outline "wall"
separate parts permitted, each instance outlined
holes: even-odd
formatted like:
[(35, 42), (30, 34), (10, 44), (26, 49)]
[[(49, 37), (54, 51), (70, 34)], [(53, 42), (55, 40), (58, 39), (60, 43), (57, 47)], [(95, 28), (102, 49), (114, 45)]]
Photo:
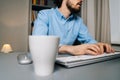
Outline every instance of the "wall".
[(120, 44), (120, 0), (110, 0), (110, 11), (111, 25), (111, 42), (114, 44)]
[(2, 46), (2, 45), (6, 43), (12, 44), (11, 45), (14, 51), (25, 51), (25, 53), (28, 49), (28, 31), (29, 21), (30, 23), (29, 18), (29, 12), (30, 14), (29, 9), (30, 9), (29, 6), (30, 8), (29, 4), (30, 6), (29, 0), (0, 0), (0, 50)]

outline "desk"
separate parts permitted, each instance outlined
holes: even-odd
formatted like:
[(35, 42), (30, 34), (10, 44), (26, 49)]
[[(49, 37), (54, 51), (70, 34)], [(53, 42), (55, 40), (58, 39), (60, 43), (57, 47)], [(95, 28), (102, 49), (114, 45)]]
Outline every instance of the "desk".
[(8, 54), (0, 53), (0, 80), (120, 80), (120, 58), (108, 61), (92, 64), (78, 67), (74, 68), (67, 69), (67, 68), (61, 66), (56, 64), (55, 67), (54, 73), (52, 75), (45, 77), (39, 77), (34, 74), (33, 64), (26, 65), (22, 65), (18, 64), (17, 59), (17, 55), (21, 53), (22, 52), (16, 52)]

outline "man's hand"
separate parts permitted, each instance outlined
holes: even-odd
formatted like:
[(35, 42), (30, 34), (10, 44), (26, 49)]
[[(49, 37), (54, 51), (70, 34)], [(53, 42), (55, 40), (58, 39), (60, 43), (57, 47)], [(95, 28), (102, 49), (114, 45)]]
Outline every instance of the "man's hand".
[(113, 53), (114, 51), (114, 50), (109, 44), (103, 43), (98, 43), (96, 44), (85, 44), (74, 46), (66, 46), (68, 45), (62, 46), (63, 47), (59, 48), (59, 52), (62, 53), (69, 53), (73, 55), (82, 55), (86, 54), (95, 55), (103, 54), (104, 52), (109, 53)]
[(106, 43), (97, 43), (97, 44), (100, 49), (101, 53), (107, 52), (105, 53), (112, 53), (116, 51), (111, 47), (112, 46)]

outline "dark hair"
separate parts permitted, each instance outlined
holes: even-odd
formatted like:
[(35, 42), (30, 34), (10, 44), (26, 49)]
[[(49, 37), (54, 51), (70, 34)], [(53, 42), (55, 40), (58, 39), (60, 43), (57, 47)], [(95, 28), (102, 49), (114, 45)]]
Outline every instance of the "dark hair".
[(53, 0), (56, 7), (57, 6), (59, 8), (60, 8), (63, 0)]

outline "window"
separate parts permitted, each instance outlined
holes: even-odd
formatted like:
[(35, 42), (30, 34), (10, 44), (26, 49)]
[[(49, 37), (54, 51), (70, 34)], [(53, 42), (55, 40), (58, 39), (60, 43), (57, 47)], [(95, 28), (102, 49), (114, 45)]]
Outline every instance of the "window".
[(111, 30), (111, 40), (112, 44), (120, 44), (120, 0), (110, 0), (110, 16)]

